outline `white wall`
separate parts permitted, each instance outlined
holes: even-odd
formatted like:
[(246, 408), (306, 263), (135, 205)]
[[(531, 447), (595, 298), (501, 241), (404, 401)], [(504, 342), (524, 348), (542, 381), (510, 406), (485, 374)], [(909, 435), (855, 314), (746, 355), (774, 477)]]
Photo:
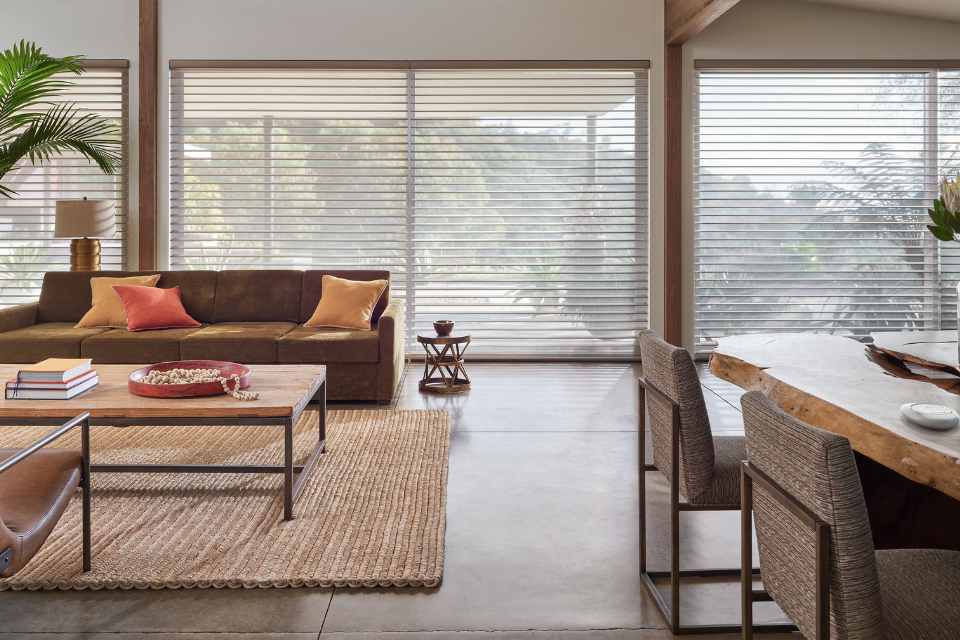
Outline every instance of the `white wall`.
[(29, 0), (25, 2), (5, 1), (0, 9), (0, 50), (22, 40), (35, 42), (48, 53), (55, 56), (82, 55), (92, 59), (126, 59), (130, 61), (129, 76), (130, 103), (128, 133), (130, 155), (127, 165), (130, 207), (128, 214), (128, 265), (135, 266), (138, 262), (137, 228), (138, 176), (137, 150), (138, 118), (138, 3), (131, 0)]
[(684, 80), (686, 123), (684, 134), (685, 166), (684, 237), (684, 334), (687, 346), (692, 348), (694, 340), (694, 316), (693, 141), (692, 131), (694, 64), (696, 60), (750, 59), (755, 60), (826, 59), (960, 59), (960, 23), (939, 21), (848, 9), (793, 0), (744, 0), (708, 29), (684, 46), (685, 75)]
[[(662, 237), (663, 150), (662, 113), (663, 0), (282, 0), (160, 0), (160, 64), (165, 73), (170, 59), (452, 60), (650, 60), (652, 68), (650, 77), (651, 167), (651, 325), (662, 328), (662, 252), (656, 238)], [(159, 220), (163, 226), (158, 254), (167, 260), (169, 149), (161, 142)], [(168, 140), (168, 81), (161, 82), (160, 113), (160, 141)]]

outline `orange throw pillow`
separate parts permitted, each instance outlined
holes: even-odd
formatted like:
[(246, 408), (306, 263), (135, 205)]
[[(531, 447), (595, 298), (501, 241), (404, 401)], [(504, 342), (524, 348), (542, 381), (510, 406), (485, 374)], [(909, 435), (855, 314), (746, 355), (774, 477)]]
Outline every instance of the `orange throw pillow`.
[(388, 285), (388, 280), (354, 281), (324, 274), (321, 285), (321, 298), (313, 314), (304, 326), (311, 328), (328, 327), (371, 330), (373, 311)]
[(136, 285), (154, 287), (160, 278), (160, 274), (125, 277), (93, 277), (90, 281), (92, 296), (92, 307), (77, 323), (76, 328), (104, 327), (127, 328), (127, 319), (121, 299), (114, 289), (114, 285)]
[(196, 327), (202, 325), (188, 314), (182, 303), (180, 288), (163, 289), (146, 286), (133, 286), (115, 285), (114, 289), (122, 301), (128, 319), (127, 330), (132, 331), (173, 328)]

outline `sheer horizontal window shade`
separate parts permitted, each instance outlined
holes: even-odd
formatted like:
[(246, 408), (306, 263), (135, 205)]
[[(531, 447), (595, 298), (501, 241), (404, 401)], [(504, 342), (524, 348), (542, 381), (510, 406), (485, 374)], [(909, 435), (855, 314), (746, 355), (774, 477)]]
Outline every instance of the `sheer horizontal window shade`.
[(386, 268), (394, 274), (394, 295), (406, 300), (411, 331), (432, 332), (432, 320), (450, 317), (474, 337), (472, 353), (494, 355), (569, 356), (633, 355), (635, 332), (647, 325), (647, 95), (645, 70), (627, 69), (190, 69), (174, 68), (172, 96), (172, 263), (175, 268), (297, 267)]
[(300, 268), (359, 268), (391, 270), (396, 293), (403, 295), (406, 271), (407, 125), (406, 75), (403, 71), (220, 70), (174, 70), (171, 85), (171, 266), (176, 269)]
[(938, 328), (942, 309), (938, 245), (925, 229), (927, 208), (936, 194), (949, 129), (943, 122), (957, 116), (943, 99), (955, 99), (956, 73), (931, 70), (700, 70), (697, 75), (695, 210), (697, 341), (707, 348), (720, 336), (746, 332), (823, 331), (861, 336), (877, 331)]
[[(70, 239), (54, 239), (55, 206), (57, 200), (89, 198), (111, 200), (116, 203), (117, 229), (115, 238), (101, 240), (103, 269), (122, 269), (125, 263), (126, 207), (126, 147), (124, 143), (120, 169), (115, 175), (104, 175), (97, 166), (72, 151), (55, 157), (35, 168), (26, 158), (4, 177), (4, 184), (18, 192), (12, 199), (0, 197), (0, 306), (31, 302), (38, 298), (43, 276), (46, 271), (64, 271), (70, 269)], [(74, 84), (63, 92), (53, 103), (75, 103), (81, 112), (96, 113), (116, 121), (125, 137), (127, 128), (127, 73), (125, 61), (110, 65), (93, 63), (80, 77), (72, 74), (63, 76)]]

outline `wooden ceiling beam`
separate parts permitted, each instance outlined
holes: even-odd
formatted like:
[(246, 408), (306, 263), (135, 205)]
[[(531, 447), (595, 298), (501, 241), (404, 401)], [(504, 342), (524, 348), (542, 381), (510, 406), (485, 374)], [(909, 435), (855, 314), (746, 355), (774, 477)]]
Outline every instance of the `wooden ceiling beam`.
[(738, 4), (740, 0), (665, 0), (665, 36), (667, 45), (681, 45), (701, 32), (730, 9)]

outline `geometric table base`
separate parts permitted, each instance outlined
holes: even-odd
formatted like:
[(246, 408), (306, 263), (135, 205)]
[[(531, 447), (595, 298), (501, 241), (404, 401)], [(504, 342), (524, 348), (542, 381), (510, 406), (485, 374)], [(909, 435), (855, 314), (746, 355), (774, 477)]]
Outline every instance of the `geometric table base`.
[(470, 381), (464, 366), (463, 354), (470, 342), (470, 335), (465, 336), (417, 336), (417, 340), (423, 347), (425, 351), (424, 369), (423, 376), (419, 383), (419, 390), (433, 393), (448, 394), (462, 393), (470, 389)]

